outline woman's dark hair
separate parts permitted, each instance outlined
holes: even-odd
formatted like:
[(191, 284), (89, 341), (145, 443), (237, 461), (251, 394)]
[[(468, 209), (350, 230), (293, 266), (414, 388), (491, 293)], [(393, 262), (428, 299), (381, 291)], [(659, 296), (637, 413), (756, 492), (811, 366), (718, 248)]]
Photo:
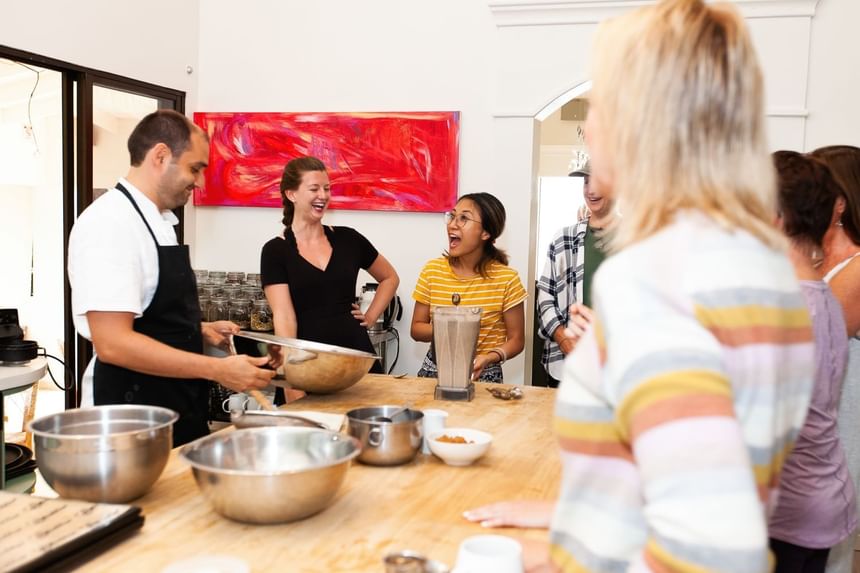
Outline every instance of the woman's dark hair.
[[(473, 202), (478, 209), (482, 228), (491, 236), (485, 241), (481, 258), (477, 266), (477, 270), (482, 277), (488, 278), (488, 267), (492, 261), (496, 261), (504, 265), (508, 265), (508, 257), (506, 253), (495, 246), (495, 241), (503, 232), (506, 220), (506, 212), (502, 203), (493, 195), (484, 192), (463, 195), (459, 198), (458, 202), (468, 199)], [(457, 257), (449, 257), (450, 261), (457, 262)]]
[(844, 196), (842, 189), (825, 163), (811, 156), (792, 151), (777, 151), (772, 155), (777, 174), (778, 204), (785, 234), (796, 241), (807, 243), (820, 248), (825, 234), (830, 226), (837, 197)]
[(846, 202), (846, 208), (841, 218), (844, 230), (854, 244), (860, 245), (860, 148), (848, 145), (834, 145), (817, 149), (810, 154), (827, 164), (843, 191)]
[[(129, 137), (127, 144), (130, 155), (130, 162), (132, 166), (140, 166), (149, 150), (159, 143), (164, 143), (170, 150), (174, 158), (178, 159), (189, 146), (192, 131), (198, 128), (186, 117), (177, 111), (164, 109), (153, 112), (144, 117), (136, 126)], [(207, 137), (205, 133), (201, 129), (200, 133)]]
[(284, 169), (280, 185), (283, 208), (283, 215), (282, 222), (288, 229), (291, 225), (293, 220), (295, 207), (293, 203), (288, 198), (286, 194), (287, 190), (297, 190), (301, 183), (303, 176), (306, 172), (318, 171), (325, 172), (327, 171), (325, 164), (320, 160), (314, 157), (307, 156), (294, 159), (287, 163)]

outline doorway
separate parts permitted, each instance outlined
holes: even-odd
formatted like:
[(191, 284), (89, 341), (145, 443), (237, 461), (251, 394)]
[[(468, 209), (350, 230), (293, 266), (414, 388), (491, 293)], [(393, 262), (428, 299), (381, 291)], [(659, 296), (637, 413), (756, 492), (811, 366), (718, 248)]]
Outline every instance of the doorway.
[(538, 160), (531, 222), (532, 244), (536, 246), (532, 256), (533, 265), (530, 270), (535, 278), (530, 287), (533, 301), (532, 310), (534, 325), (531, 343), (531, 384), (537, 386), (548, 386), (548, 377), (541, 358), (546, 341), (538, 335), (540, 320), (537, 311), (537, 283), (544, 272), (549, 244), (557, 233), (563, 228), (575, 224), (584, 204), (582, 178), (567, 175), (583, 165), (588, 157), (585, 142), (584, 125), (587, 112), (587, 93), (591, 88), (590, 82), (585, 82), (555, 99), (537, 114), (536, 156)]
[[(0, 157), (12, 160), (8, 165), (0, 162), (0, 213), (4, 213), (0, 239), (13, 237), (9, 254), (9, 280), (0, 285), (0, 306), (20, 309), (21, 322), (28, 327), (28, 337), (37, 341), (50, 355), (62, 357), (63, 365), (51, 364), (60, 383), (68, 380), (63, 402), (65, 409), (79, 405), (78, 383), (92, 355), (91, 343), (77, 336), (71, 315), (71, 294), (66, 275), (69, 231), (78, 215), (93, 201), (99, 190), (110, 188), (129, 166), (125, 142), (137, 121), (155, 109), (173, 109), (184, 113), (185, 93), (0, 45)], [(183, 215), (178, 209), (177, 240), (183, 242)]]

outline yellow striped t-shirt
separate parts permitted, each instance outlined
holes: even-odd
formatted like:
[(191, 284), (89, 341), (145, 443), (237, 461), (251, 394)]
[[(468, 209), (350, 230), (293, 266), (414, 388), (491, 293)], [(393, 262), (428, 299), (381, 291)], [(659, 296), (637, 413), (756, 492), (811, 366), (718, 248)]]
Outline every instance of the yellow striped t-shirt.
[(516, 270), (496, 262), (491, 263), (487, 272), (488, 278), (478, 276), (462, 278), (455, 275), (446, 257), (439, 257), (428, 262), (421, 271), (412, 297), (417, 302), (429, 305), (431, 310), (431, 322), (433, 310), (438, 306), (452, 306), (452, 296), (457, 293), (460, 298), (460, 306), (482, 307), (481, 324), (477, 347), (477, 353), (484, 353), (503, 344), (506, 340), (506, 332), (503, 317), (504, 312), (521, 303), (528, 297)]

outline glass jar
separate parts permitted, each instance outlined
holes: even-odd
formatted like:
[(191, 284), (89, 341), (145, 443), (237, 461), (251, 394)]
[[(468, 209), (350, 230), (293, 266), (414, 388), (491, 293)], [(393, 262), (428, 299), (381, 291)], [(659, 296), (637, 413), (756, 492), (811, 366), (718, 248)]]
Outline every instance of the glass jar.
[(212, 322), (220, 320), (229, 320), (229, 316), (228, 301), (227, 297), (221, 294), (210, 297), (210, 304), (207, 317), (209, 322)]
[(202, 296), (207, 296), (210, 298), (217, 295), (221, 294), (220, 286), (216, 285), (209, 283), (211, 284), (198, 285), (198, 293)]
[(253, 285), (259, 287), (261, 286), (261, 275), (258, 273), (248, 273), (245, 278), (245, 285)]
[(221, 285), (221, 293), (225, 296), (230, 300), (241, 297), (241, 285), (225, 283), (226, 284)]
[(227, 272), (225, 282), (228, 284), (234, 284), (241, 285), (245, 278), (245, 272)]
[(252, 331), (263, 332), (273, 332), (273, 319), (271, 310), (266, 300), (264, 299), (258, 299), (253, 302), (253, 307), (250, 318), (250, 327)]
[(199, 284), (208, 280), (209, 270), (195, 269), (193, 270), (197, 283)]
[(246, 330), (250, 328), (250, 321), (249, 300), (242, 298), (233, 298), (229, 304), (229, 320), (233, 322), (242, 329)]
[(210, 271), (208, 276), (210, 283), (218, 285), (223, 284), (226, 280), (227, 273), (223, 271)]
[(198, 293), (199, 307), (200, 307), (201, 315), (203, 321), (208, 321), (209, 309), (211, 305), (211, 299), (209, 295), (204, 293)]
[(263, 296), (262, 290), (257, 286), (245, 284), (241, 289), (242, 296), (249, 299), (252, 302), (264, 297)]

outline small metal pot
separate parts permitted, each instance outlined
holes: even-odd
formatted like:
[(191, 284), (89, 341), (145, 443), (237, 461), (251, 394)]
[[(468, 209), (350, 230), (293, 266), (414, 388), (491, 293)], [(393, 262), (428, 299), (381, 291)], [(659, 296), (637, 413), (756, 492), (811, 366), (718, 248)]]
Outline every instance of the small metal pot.
[(412, 460), (420, 449), (423, 442), (423, 413), (419, 410), (408, 409), (396, 415), (391, 422), (374, 420), (378, 416), (388, 416), (400, 410), (400, 406), (388, 405), (355, 409), (347, 412), (348, 428), (349, 434), (359, 440), (363, 449), (357, 459), (363, 463), (371, 465), (388, 466), (404, 464)]

